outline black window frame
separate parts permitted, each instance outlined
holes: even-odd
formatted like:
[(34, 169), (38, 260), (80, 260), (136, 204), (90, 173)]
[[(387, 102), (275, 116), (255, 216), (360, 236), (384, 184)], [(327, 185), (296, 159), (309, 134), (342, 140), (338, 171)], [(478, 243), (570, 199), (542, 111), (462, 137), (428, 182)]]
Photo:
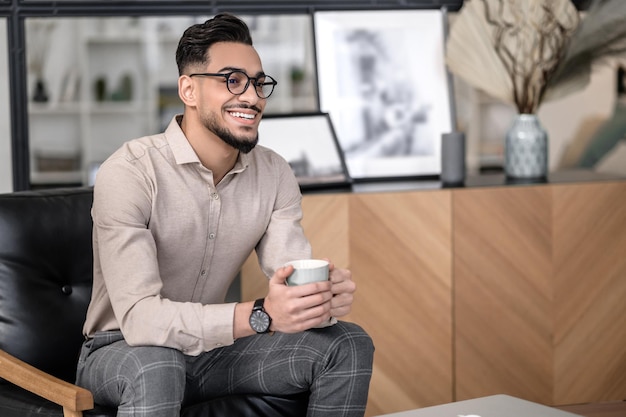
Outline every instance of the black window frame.
[(457, 11), (462, 6), (463, 0), (312, 0), (308, 1), (276, 0), (161, 0), (109, 1), (68, 0), (52, 2), (37, 0), (0, 0), (0, 18), (7, 17), (7, 42), (9, 73), (9, 95), (13, 191), (30, 190), (30, 168), (26, 49), (25, 34), (25, 19), (33, 17), (95, 17), (197, 15), (213, 15), (223, 11), (244, 15), (277, 14), (308, 14), (318, 10), (370, 10), (395, 8), (396, 9), (436, 9), (445, 8), (450, 11)]

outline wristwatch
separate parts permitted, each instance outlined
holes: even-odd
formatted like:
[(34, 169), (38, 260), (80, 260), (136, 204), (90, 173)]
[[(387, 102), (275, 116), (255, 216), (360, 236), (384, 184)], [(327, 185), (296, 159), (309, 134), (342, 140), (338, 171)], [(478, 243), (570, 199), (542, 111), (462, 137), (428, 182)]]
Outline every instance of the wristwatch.
[(271, 322), (271, 318), (264, 309), (263, 305), (264, 303), (264, 298), (256, 300), (253, 307), (250, 317), (249, 321), (251, 328), (259, 334), (269, 332)]

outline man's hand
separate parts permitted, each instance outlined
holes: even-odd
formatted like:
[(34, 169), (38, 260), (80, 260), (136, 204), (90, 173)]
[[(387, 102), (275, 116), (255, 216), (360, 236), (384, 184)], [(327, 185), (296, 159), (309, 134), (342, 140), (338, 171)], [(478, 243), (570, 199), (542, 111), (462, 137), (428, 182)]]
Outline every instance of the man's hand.
[(292, 333), (302, 331), (319, 326), (327, 322), (332, 317), (341, 317), (350, 313), (356, 289), (356, 285), (352, 278), (351, 270), (336, 268), (329, 260), (329, 281), (318, 282), (297, 286), (287, 286), (285, 282), (287, 278), (293, 271), (293, 266), (279, 268), (269, 282), (269, 291), (265, 301), (265, 309), (272, 318), (271, 330)]
[(333, 285), (332, 281), (315, 282), (297, 286), (287, 286), (285, 282), (287, 278), (293, 271), (293, 266), (287, 266), (278, 269), (269, 281), (269, 289), (268, 294), (265, 298), (264, 308), (273, 320), (269, 330), (287, 333), (295, 333), (319, 326), (330, 319), (333, 306), (334, 293), (332, 289)]
[(351, 270), (343, 269), (337, 269), (329, 260), (329, 273), (332, 286), (331, 290), (333, 294), (333, 297), (331, 301), (331, 316), (336, 318), (344, 316), (350, 313), (354, 297), (353, 295), (356, 290), (356, 285), (352, 278)]

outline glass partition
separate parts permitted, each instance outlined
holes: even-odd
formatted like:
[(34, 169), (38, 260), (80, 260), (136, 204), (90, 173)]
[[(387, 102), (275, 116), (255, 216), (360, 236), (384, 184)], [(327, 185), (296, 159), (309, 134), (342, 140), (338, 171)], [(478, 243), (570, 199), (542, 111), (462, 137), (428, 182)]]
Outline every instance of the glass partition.
[[(182, 108), (177, 93), (177, 70), (175, 60), (175, 50), (182, 32), (193, 23), (204, 21), (209, 17), (179, 17), (46, 18), (26, 18), (26, 42), (27, 46), (31, 182), (34, 187), (91, 184), (98, 165), (126, 140), (161, 131)], [(261, 57), (265, 71), (275, 77), (279, 83), (267, 106), (267, 114), (313, 111), (317, 109), (315, 86), (311, 21), (308, 15), (269, 15), (265, 16), (243, 16), (252, 31), (255, 46)]]
[(0, 95), (0, 193), (4, 193), (13, 191), (12, 167), (11, 148), (11, 139), (9, 103), (9, 85), (8, 76), (9, 66), (8, 61), (7, 22), (7, 18), (0, 18), (0, 91), (6, 92)]

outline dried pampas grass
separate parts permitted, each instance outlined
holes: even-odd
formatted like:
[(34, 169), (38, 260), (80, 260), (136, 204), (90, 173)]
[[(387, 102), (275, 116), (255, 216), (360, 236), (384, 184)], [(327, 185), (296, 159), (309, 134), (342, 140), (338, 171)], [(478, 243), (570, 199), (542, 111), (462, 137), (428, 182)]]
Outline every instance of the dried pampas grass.
[(482, 1), (476, 0), (470, 1), (466, 0), (461, 12), (454, 22), (446, 46), (446, 61), (451, 72), (461, 77), (471, 85), (498, 99), (507, 102), (513, 102), (512, 85), (510, 75), (504, 66), (493, 45), (494, 41), (494, 33), (487, 20), (486, 6)]
[(560, 98), (584, 88), (589, 82), (592, 65), (605, 63), (611, 58), (626, 55), (626, 2), (622, 0), (600, 0), (593, 3), (575, 32), (569, 40), (568, 47), (548, 83), (544, 100)]
[(446, 50), (446, 61), (450, 71), (490, 96), (515, 105), (520, 113), (535, 113), (542, 102), (570, 94), (588, 85), (592, 63), (609, 56), (623, 53), (626, 49), (626, 5), (623, 0), (594, 0), (586, 17), (581, 22), (578, 12), (570, 0), (466, 0), (451, 28)]

